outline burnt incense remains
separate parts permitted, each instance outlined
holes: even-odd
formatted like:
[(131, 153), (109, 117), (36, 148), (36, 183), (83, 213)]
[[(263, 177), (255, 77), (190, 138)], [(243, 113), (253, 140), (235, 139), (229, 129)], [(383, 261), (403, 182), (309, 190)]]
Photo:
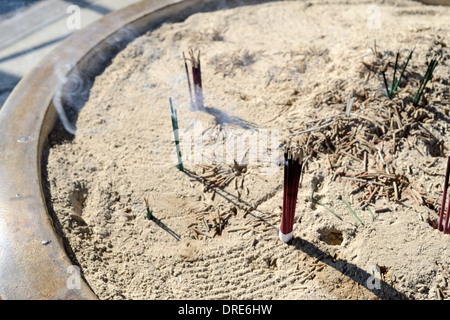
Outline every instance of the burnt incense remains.
[(439, 231), (443, 231), (444, 234), (449, 233), (450, 233), (449, 227), (449, 217), (450, 199), (447, 208), (447, 212), (445, 220), (444, 225), (442, 225), (445, 209), (445, 204), (447, 196), (448, 185), (450, 174), (450, 157), (448, 157), (446, 173), (445, 177), (443, 194), (440, 213), (438, 224), (438, 229)]
[(292, 147), (287, 145), (284, 150), (284, 178), (283, 201), (282, 216), (279, 234), (279, 239), (284, 242), (289, 242), (292, 238), (293, 229), (296, 205), (303, 159), (302, 149), (299, 147)]
[[(204, 109), (204, 102), (202, 82), (201, 69), (200, 54), (200, 50), (198, 53), (196, 58), (192, 49), (189, 53), (191, 58), (186, 58), (183, 52), (183, 55), (188, 84), (191, 104), (191, 109), (195, 111), (202, 110)], [(193, 89), (193, 94), (192, 92), (192, 88), (188, 68), (187, 61), (191, 62), (192, 75)]]

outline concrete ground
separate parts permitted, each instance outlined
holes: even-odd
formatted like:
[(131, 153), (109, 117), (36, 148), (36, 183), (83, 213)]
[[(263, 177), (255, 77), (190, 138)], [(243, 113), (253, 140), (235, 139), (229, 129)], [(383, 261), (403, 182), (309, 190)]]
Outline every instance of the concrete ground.
[(16, 85), (24, 75), (39, 63), (40, 59), (48, 53), (64, 39), (78, 30), (101, 18), (111, 12), (140, 1), (139, 0), (13, 0), (0, 1), (0, 109)]

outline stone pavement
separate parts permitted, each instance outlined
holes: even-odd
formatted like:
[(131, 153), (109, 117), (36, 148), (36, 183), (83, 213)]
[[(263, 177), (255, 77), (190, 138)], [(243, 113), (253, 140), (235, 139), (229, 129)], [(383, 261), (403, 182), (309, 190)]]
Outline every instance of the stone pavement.
[(73, 33), (99, 19), (111, 12), (140, 1), (141, 0), (13, 0), (9, 1), (0, 1), (0, 108), (16, 85), (24, 75), (39, 63), (40, 59), (48, 53), (64, 39)]

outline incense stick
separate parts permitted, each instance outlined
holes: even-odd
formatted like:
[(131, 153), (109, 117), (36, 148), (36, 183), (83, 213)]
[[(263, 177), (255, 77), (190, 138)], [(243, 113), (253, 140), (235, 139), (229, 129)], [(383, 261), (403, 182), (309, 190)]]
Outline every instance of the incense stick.
[[(204, 110), (204, 102), (203, 91), (201, 69), (200, 50), (195, 58), (193, 50), (189, 51), (190, 57), (191, 58), (187, 59), (183, 52), (183, 56), (185, 63), (185, 67), (187, 75), (189, 89), (191, 102), (191, 108), (194, 110)], [(188, 60), (191, 62), (191, 67), (193, 82), (193, 89), (194, 93), (192, 95), (192, 88), (190, 82), (189, 74), (186, 60)]]
[(406, 63), (405, 63), (399, 78), (398, 79), (393, 88), (392, 93), (394, 93), (398, 86), (402, 77), (411, 58), (414, 51), (414, 48), (413, 48), (410, 53), (410, 54), (407, 59)]
[(438, 63), (438, 59), (432, 59), (429, 65), (425, 74), (420, 83), (420, 85), (414, 97), (413, 102), (414, 106), (418, 106), (419, 103), (423, 94), (423, 92), (428, 82), (431, 78), (432, 74)]
[(373, 219), (371, 220), (374, 221), (375, 220), (375, 216), (369, 206), (366, 207), (367, 209), (371, 214)]
[[(287, 206), (287, 195), (288, 187), (287, 183), (288, 179), (288, 172), (289, 168), (288, 163), (288, 148), (285, 144), (284, 149), (284, 176), (283, 195), (283, 205), (282, 210), (284, 211)], [(284, 213), (283, 212), (282, 217), (283, 217)]]
[(292, 238), (293, 228), (297, 198), (302, 165), (303, 159), (301, 149), (298, 147), (291, 147), (289, 144), (284, 147), (284, 174), (283, 203), (281, 225), (279, 231), (279, 239), (284, 242), (289, 242)]
[(347, 207), (351, 212), (357, 219), (363, 226), (364, 224), (361, 220), (349, 205), (342, 197), (341, 199)]
[(298, 195), (298, 191), (301, 172), (301, 165), (302, 165), (299, 152), (300, 152), (300, 148), (298, 146), (297, 150), (297, 154), (294, 155), (294, 157), (293, 161), (295, 161), (294, 168), (294, 178), (292, 194), (290, 196), (292, 199), (292, 204), (293, 208), (292, 209), (291, 208), (292, 212), (290, 223), (293, 227), (295, 215), (295, 211)]
[(341, 220), (343, 219), (339, 216), (329, 208), (323, 204), (318, 200), (314, 198), (315, 188), (314, 186), (313, 188), (312, 195), (311, 197), (313, 202), (315, 202), (323, 207), (335, 216), (340, 220)]
[(171, 111), (172, 126), (173, 128), (175, 142), (177, 155), (178, 159), (178, 164), (177, 166), (180, 171), (184, 171), (184, 167), (183, 166), (181, 152), (180, 147), (178, 121), (177, 111), (173, 106), (172, 100), (170, 97), (169, 99)]
[(391, 90), (389, 90), (389, 87), (386, 78), (385, 72), (383, 71), (382, 70), (383, 79), (385, 86), (388, 98), (391, 99), (393, 96), (403, 76), (407, 66), (411, 58), (414, 51), (414, 49), (412, 49), (403, 67), (400, 75), (398, 79), (396, 77), (398, 65), (399, 56), (399, 52), (397, 52), (396, 57), (394, 68), (393, 79), (391, 85)]
[(152, 211), (151, 211), (148, 203), (148, 199), (146, 198), (144, 198), (145, 206), (146, 204), (147, 218), (149, 220), (153, 220), (153, 218)]
[[(450, 176), (450, 157), (448, 157), (446, 172), (444, 184), (443, 194), (440, 213), (438, 224), (438, 229), (439, 231), (443, 231), (443, 229), (442, 222), (445, 209), (445, 205), (447, 194), (448, 184)], [(448, 218), (448, 214), (447, 212), (447, 216)]]
[[(443, 233), (445, 234), (450, 232), (449, 228), (450, 204), (450, 197), (449, 200), (447, 207), (447, 210), (446, 217), (443, 228)], [(450, 168), (449, 170), (450, 164), (450, 157), (448, 158), (446, 178), (444, 186), (444, 195), (446, 196), (447, 189), (448, 185), (449, 174)], [(443, 216), (444, 210), (442, 206), (441, 209), (440, 222), (442, 222), (441, 216)], [(443, 207), (445, 204), (444, 202)], [(445, 202), (445, 200), (442, 201)]]

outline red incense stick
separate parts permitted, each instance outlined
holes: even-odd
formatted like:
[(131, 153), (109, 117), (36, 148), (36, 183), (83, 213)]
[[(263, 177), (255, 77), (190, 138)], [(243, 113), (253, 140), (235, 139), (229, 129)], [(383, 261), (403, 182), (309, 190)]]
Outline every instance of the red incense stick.
[(443, 231), (444, 234), (450, 233), (449, 226), (449, 216), (450, 216), (448, 208), (450, 207), (450, 198), (449, 201), (447, 208), (447, 212), (445, 221)]
[(195, 95), (197, 107), (200, 110), (204, 108), (203, 99), (203, 93), (201, 71), (200, 53), (199, 51), (198, 56), (196, 62), (196, 68), (195, 72), (197, 73), (197, 80), (195, 84), (196, 88), (195, 93), (196, 91), (196, 95)]
[(284, 180), (283, 201), (282, 218), (279, 233), (279, 239), (284, 242), (289, 242), (292, 238), (293, 228), (298, 191), (301, 172), (301, 165), (302, 161), (301, 150), (300, 148), (293, 148), (286, 146), (284, 154), (285, 161), (284, 166)]
[[(285, 170), (284, 193), (284, 197), (283, 201), (284, 203), (282, 211), (282, 218), (280, 228), (280, 232), (284, 235), (288, 235), (291, 231), (289, 225), (290, 225), (289, 221), (290, 205), (289, 192), (290, 188), (290, 184), (289, 182), (292, 170), (292, 162), (290, 158), (291, 154), (288, 146), (287, 151), (287, 155), (285, 159), (285, 165), (284, 170)], [(281, 239), (281, 233), (280, 235), (280, 241)]]
[[(185, 62), (185, 68), (186, 70), (188, 83), (191, 102), (191, 110), (200, 110), (204, 109), (204, 102), (202, 84), (201, 68), (200, 55), (200, 51), (198, 54), (196, 59), (193, 52), (192, 49), (189, 53), (191, 58), (187, 59), (183, 54)], [(192, 90), (190, 80), (187, 64), (186, 61), (189, 60), (191, 63), (192, 76), (193, 84), (193, 90), (194, 94), (192, 94)]]
[(292, 207), (293, 205), (292, 192), (294, 181), (295, 169), (292, 157), (293, 157), (292, 153), (291, 151), (289, 155), (288, 166), (288, 170), (289, 168), (288, 175), (288, 183), (287, 198), (288, 204), (287, 209), (285, 213), (286, 222), (285, 227), (286, 232), (284, 232), (284, 234), (288, 234), (292, 232), (293, 230), (293, 225), (291, 224), (292, 216)]
[[(283, 205), (282, 210), (286, 210), (285, 209), (287, 205), (287, 193), (288, 187), (287, 187), (288, 167), (288, 153), (287, 146), (285, 146), (284, 149), (284, 164), (283, 168), (284, 172), (283, 191)], [(283, 222), (285, 222), (282, 220), (281, 230), (285, 231)]]
[(196, 110), (200, 110), (204, 108), (203, 100), (202, 83), (201, 70), (200, 53), (199, 51), (198, 55), (196, 59), (194, 55), (192, 50), (190, 53), (191, 57), (190, 59), (192, 64), (192, 69), (194, 88), (195, 104)]
[(297, 202), (299, 185), (301, 172), (301, 168), (300, 157), (298, 153), (295, 160), (296, 163), (294, 167), (295, 172), (294, 177), (292, 200), (293, 211), (291, 217), (291, 226), (293, 226), (295, 217), (295, 210)]
[[(443, 229), (442, 222), (445, 210), (445, 205), (447, 194), (448, 185), (450, 173), (450, 157), (448, 157), (446, 173), (444, 184), (443, 194), (441, 207), (439, 219), (438, 224), (438, 228), (439, 232), (444, 230), (444, 234), (447, 227)], [(449, 214), (448, 213), (448, 206), (447, 208), (447, 212), (445, 226), (447, 226)]]

